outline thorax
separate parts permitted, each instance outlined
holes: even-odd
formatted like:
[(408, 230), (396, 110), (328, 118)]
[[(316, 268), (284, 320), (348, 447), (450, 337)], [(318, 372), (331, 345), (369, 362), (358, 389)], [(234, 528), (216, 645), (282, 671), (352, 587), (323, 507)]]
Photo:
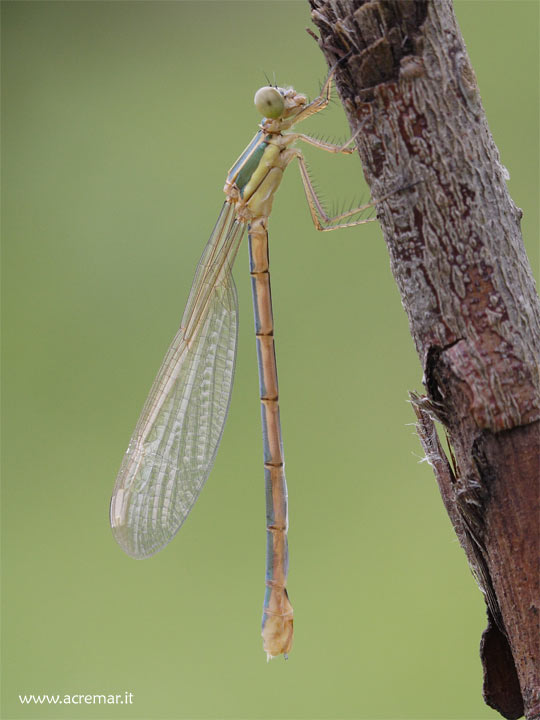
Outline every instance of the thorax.
[(230, 201), (236, 203), (237, 218), (248, 222), (257, 217), (270, 215), (274, 195), (280, 184), (284, 170), (290, 159), (287, 149), (291, 144), (293, 137), (279, 133), (269, 133), (260, 129), (236, 161), (228, 173), (224, 190)]

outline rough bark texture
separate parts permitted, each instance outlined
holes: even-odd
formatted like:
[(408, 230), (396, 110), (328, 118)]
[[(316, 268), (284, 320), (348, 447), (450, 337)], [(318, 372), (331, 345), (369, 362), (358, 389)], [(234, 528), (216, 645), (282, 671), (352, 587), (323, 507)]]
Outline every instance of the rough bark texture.
[[(341, 59), (335, 80), (354, 133), (361, 127), (357, 145), (374, 199), (397, 192), (379, 205), (378, 212), (393, 270), (424, 372), (425, 397), (412, 396), (421, 441), (435, 472), (445, 506), (488, 606), (488, 625), (481, 642), (485, 701), (507, 718), (540, 718), (539, 539), (540, 401), (538, 367), (540, 352), (540, 306), (520, 234), (520, 213), (507, 192), (504, 170), (487, 124), (476, 81), (450, 0), (433, 2), (402, 0), (310, 0), (312, 17), (320, 32), (320, 45), (330, 65)], [(443, 423), (453, 455), (448, 461), (439, 441), (433, 420)]]

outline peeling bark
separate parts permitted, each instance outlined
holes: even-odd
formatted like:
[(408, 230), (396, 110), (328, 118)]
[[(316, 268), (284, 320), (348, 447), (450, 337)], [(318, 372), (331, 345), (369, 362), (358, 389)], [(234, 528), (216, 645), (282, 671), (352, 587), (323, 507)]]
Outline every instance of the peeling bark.
[[(426, 396), (412, 396), (421, 441), (436, 475), (443, 501), (488, 606), (488, 626), (482, 638), (481, 654), (484, 670), (484, 700), (507, 718), (540, 718), (539, 538), (540, 404), (538, 361), (540, 354), (540, 306), (520, 233), (521, 211), (513, 204), (506, 187), (506, 174), (488, 127), (472, 67), (449, 0), (310, 0), (312, 17), (320, 32), (319, 44), (330, 65), (341, 59), (335, 80), (354, 134), (359, 128), (358, 149), (373, 198), (391, 196), (378, 206), (378, 215), (390, 256), (391, 265), (422, 366)], [(448, 461), (439, 443), (434, 421), (443, 423), (453, 455)]]

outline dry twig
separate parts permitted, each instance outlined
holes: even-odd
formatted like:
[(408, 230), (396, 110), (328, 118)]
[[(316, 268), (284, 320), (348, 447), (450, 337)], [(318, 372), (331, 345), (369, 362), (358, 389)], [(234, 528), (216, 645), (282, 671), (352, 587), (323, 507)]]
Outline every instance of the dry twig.
[[(513, 203), (506, 188), (506, 175), (488, 127), (472, 67), (449, 0), (310, 0), (313, 19), (320, 32), (320, 45), (330, 65), (342, 58), (335, 79), (354, 134), (361, 125), (357, 144), (373, 198), (386, 196), (393, 190), (402, 189), (380, 204), (378, 213), (392, 265), (424, 373), (425, 397), (412, 396), (420, 439), (434, 470), (447, 511), (487, 603), (488, 625), (481, 642), (485, 701), (507, 718), (540, 718), (539, 545), (539, 491), (540, 424), (538, 360), (540, 353), (540, 306), (520, 233), (521, 211)], [(454, 456), (448, 461), (438, 441), (434, 420), (443, 423)]]

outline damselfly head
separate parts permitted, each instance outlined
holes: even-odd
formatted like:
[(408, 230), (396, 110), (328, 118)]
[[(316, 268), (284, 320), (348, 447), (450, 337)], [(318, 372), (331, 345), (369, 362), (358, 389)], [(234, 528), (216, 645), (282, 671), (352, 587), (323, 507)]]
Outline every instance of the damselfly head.
[(259, 89), (255, 94), (254, 103), (257, 109), (261, 115), (266, 118), (273, 119), (285, 118), (294, 113), (297, 109), (304, 107), (307, 103), (307, 97), (298, 93), (292, 88), (283, 88), (272, 86), (266, 86)]
[(285, 108), (284, 99), (278, 88), (270, 86), (266, 86), (259, 89), (256, 93), (254, 99), (255, 106), (259, 113), (264, 117), (273, 119), (277, 119), (282, 116)]

